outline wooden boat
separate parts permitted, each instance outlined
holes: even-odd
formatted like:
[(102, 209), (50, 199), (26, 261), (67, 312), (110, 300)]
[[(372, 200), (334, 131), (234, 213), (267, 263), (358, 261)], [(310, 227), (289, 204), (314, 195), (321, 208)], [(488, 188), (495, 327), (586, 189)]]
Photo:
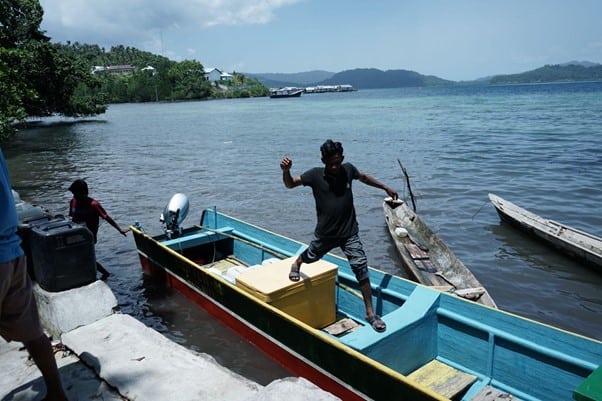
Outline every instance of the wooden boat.
[(466, 298), (491, 307), (497, 307), (489, 293), (474, 275), (437, 235), (429, 227), (421, 218), (408, 207), (404, 201), (397, 199), (386, 198), (383, 203), (384, 216), (389, 231), (404, 266), (419, 283)]
[(602, 273), (602, 238), (587, 233), (566, 225), (541, 217), (497, 196), (493, 194), (488, 194), (489, 198), (493, 204), (501, 220), (508, 222), (512, 225), (529, 233), (567, 255), (595, 268)]
[(270, 98), (281, 98), (300, 97), (304, 90), (303, 88), (287, 87), (282, 87), (284, 88), (272, 89), (270, 91)]
[(347, 261), (329, 253), (319, 262), (301, 266), (302, 280), (295, 283), (287, 279), (291, 261), (305, 246), (301, 243), (221, 213), (213, 208), (204, 210), (199, 225), (173, 230), (151, 237), (138, 225), (131, 226), (144, 272), (162, 279), (279, 362), (292, 373), (304, 377), (344, 400), (448, 400), (508, 400), (510, 396), (523, 400), (551, 400), (570, 399), (578, 386), (589, 386), (588, 375), (602, 373), (602, 343), (426, 287), (414, 282), (371, 268), (371, 283), (377, 311), (388, 325), (385, 333), (378, 333), (364, 321), (365, 309), (355, 278)]

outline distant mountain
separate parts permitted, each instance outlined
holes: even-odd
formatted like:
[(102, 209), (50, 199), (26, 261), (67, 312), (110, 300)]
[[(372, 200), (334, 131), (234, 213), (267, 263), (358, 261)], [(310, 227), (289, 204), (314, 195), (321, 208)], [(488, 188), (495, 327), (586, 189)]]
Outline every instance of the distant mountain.
[[(431, 75), (425, 75), (412, 71), (399, 69), (382, 71), (374, 68), (361, 68), (348, 70), (336, 73), (320, 70), (297, 73), (245, 73), (243, 74), (256, 79), (266, 86), (271, 88), (287, 86), (303, 87), (319, 85), (336, 85), (349, 84), (358, 89), (436, 86), (457, 84), (458, 82), (447, 80)], [(564, 82), (593, 80), (602, 80), (602, 64), (588, 61), (572, 61), (556, 65), (547, 65), (537, 69), (517, 74), (498, 75), (489, 77), (480, 78), (473, 81), (462, 81), (461, 84), (498, 84), (523, 83)]]
[(244, 75), (257, 79), (267, 87), (299, 86), (298, 87), (310, 86), (316, 83), (330, 78), (335, 75), (335, 73), (321, 70), (315, 70), (313, 71), (294, 73), (244, 73)]
[(317, 84), (324, 85), (350, 84), (357, 89), (393, 88), (398, 87), (416, 87), (453, 84), (455, 82), (446, 80), (433, 76), (426, 76), (413, 71), (403, 70), (391, 70), (383, 71), (378, 69), (371, 68), (367, 69), (359, 69), (347, 70), (336, 74), (330, 78), (320, 82)]
[(498, 75), (491, 78), (488, 83), (495, 84), (534, 83), (555, 82), (590, 81), (597, 81), (602, 80), (602, 64), (583, 61), (581, 62), (571, 62), (555, 65), (548, 65), (529, 71), (517, 74), (503, 75)]
[(390, 70), (384, 71), (372, 68), (360, 69), (347, 70), (337, 73), (333, 73), (325, 71), (314, 71), (303, 73), (290, 74), (272, 73), (264, 73), (260, 74), (248, 73), (244, 74), (257, 79), (265, 85), (269, 87), (298, 86), (335, 85), (349, 84), (358, 89), (381, 88), (408, 87), (414, 87), (452, 84), (455, 82), (446, 80), (433, 76), (425, 76), (413, 71), (403, 70)]

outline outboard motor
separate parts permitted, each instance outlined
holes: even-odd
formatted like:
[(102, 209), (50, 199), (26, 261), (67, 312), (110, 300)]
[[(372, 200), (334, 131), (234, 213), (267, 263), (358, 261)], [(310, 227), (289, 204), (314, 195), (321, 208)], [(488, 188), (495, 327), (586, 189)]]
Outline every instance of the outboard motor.
[(11, 189), (15, 204), (21, 203), (22, 201), (18, 192), (13, 189)]
[(165, 234), (170, 238), (178, 237), (182, 232), (180, 225), (187, 216), (189, 208), (189, 202), (187, 196), (182, 193), (176, 193), (171, 198), (160, 217), (160, 222), (163, 223)]
[(21, 199), (19, 194), (12, 188), (12, 194), (14, 199), (14, 203), (17, 213), (19, 224), (29, 221), (47, 216), (50, 217), (48, 211), (39, 206), (34, 205)]

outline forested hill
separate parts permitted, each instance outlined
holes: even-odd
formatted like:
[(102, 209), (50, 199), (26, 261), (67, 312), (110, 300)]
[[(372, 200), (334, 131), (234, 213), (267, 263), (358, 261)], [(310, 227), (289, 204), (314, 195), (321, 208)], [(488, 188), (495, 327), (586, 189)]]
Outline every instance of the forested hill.
[[(265, 85), (270, 87), (291, 86), (337, 85), (348, 84), (352, 85), (357, 89), (434, 86), (439, 85), (451, 85), (458, 82), (443, 79), (435, 76), (425, 75), (412, 71), (399, 69), (383, 71), (375, 68), (362, 68), (342, 71), (338, 73), (333, 73), (325, 71), (314, 71), (303, 73), (288, 74), (284, 73), (257, 73), (248, 75), (257, 79)], [(584, 61), (572, 61), (563, 64), (553, 65), (547, 65), (537, 69), (518, 74), (508, 74), (478, 79), (473, 81), (463, 81), (460, 83), (491, 84), (533, 83), (584, 81), (597, 81), (602, 80), (602, 64)], [(323, 79), (319, 79), (321, 74)]]
[(433, 76), (426, 76), (413, 71), (403, 70), (390, 70), (384, 71), (372, 68), (370, 69), (356, 69), (343, 71), (334, 75), (330, 78), (318, 83), (320, 85), (330, 85), (349, 84), (358, 89), (371, 89), (384, 88), (407, 87), (416, 87), (453, 84), (455, 82), (446, 80)]
[(312, 71), (293, 73), (244, 73), (244, 75), (260, 80), (265, 86), (270, 87), (299, 86), (297, 87), (311, 86), (317, 83), (330, 78), (336, 73), (322, 70), (314, 70)]
[(491, 78), (489, 82), (493, 84), (535, 83), (554, 82), (589, 81), (602, 81), (602, 64), (585, 63), (575, 64), (570, 63), (562, 65), (547, 65), (537, 69), (518, 74), (502, 75), (498, 75)]

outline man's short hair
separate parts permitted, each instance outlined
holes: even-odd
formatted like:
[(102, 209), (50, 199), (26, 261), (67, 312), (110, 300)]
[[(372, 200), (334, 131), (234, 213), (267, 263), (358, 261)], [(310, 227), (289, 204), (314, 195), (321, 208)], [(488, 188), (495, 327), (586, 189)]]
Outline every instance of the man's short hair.
[(87, 184), (84, 180), (80, 179), (78, 179), (73, 182), (69, 188), (69, 192), (70, 190), (74, 195), (79, 196), (87, 196), (88, 194), (88, 188)]
[(331, 156), (336, 155), (338, 154), (342, 156), (343, 154), (343, 148), (341, 142), (335, 142), (330, 139), (328, 139), (322, 144), (320, 148), (321, 154), (323, 160)]

